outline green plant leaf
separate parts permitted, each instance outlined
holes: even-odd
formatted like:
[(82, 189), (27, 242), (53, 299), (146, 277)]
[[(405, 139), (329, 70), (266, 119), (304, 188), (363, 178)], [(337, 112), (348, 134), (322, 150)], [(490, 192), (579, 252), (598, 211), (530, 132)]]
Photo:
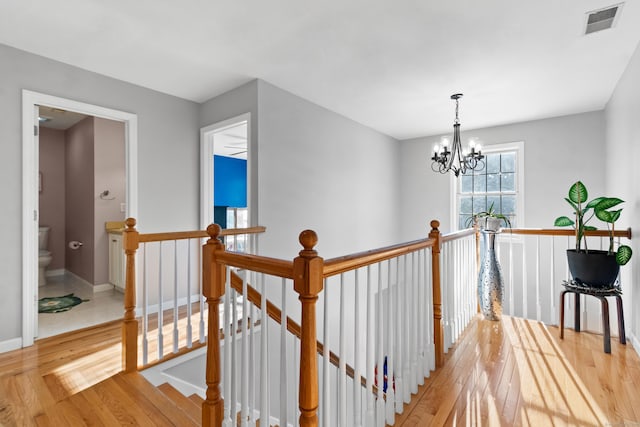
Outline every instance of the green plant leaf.
[[(596, 211), (601, 210), (606, 210), (618, 205), (619, 204), (624, 203), (624, 201), (618, 198), (611, 198), (603, 197), (599, 199), (600, 200), (596, 203), (595, 208)], [(594, 201), (598, 200), (598, 199), (594, 199)]]
[(597, 227), (591, 226), (586, 226), (586, 225), (583, 227), (585, 231), (596, 231), (597, 229)]
[(595, 214), (597, 218), (604, 222), (610, 223), (614, 222), (611, 219), (611, 212), (604, 210), (597, 210), (596, 209)]
[[(593, 208), (598, 209), (598, 205), (602, 202), (608, 199), (604, 197), (599, 197), (592, 200), (586, 205), (585, 210)], [(609, 208), (604, 208), (607, 209)]]
[(554, 226), (562, 227), (567, 226), (573, 226), (575, 225), (574, 221), (569, 218), (565, 216), (561, 216), (561, 217), (556, 218), (554, 222)]
[(624, 265), (628, 263), (632, 256), (632, 250), (629, 246), (625, 245), (621, 245), (618, 249), (616, 253), (616, 260), (619, 265)]
[(586, 202), (588, 198), (588, 193), (586, 188), (581, 181), (576, 181), (571, 187), (569, 191), (568, 197), (573, 203), (577, 204)]

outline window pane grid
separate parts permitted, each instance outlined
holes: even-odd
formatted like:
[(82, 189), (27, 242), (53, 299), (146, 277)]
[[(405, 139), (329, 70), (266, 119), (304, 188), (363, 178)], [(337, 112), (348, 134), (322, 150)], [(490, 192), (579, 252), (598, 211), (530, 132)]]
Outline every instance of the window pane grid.
[(515, 227), (517, 203), (516, 202), (517, 194), (515, 185), (516, 181), (516, 151), (507, 151), (486, 154), (485, 168), (481, 171), (469, 171), (460, 177), (458, 189), (459, 225), (460, 229), (468, 227), (474, 214), (488, 210), (493, 203), (493, 211), (505, 215)]

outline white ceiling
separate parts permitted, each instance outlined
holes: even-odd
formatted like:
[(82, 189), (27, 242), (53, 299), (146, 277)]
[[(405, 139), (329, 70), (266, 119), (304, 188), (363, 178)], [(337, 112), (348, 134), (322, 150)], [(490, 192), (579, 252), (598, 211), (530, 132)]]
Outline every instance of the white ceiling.
[(54, 3), (42, 0), (0, 1), (0, 43), (200, 103), (257, 77), (398, 139), (449, 132), (453, 119), (452, 93), (463, 92), (460, 109), (462, 130), (603, 109), (640, 40), (640, 0), (626, 0), (615, 28), (583, 36), (586, 12), (615, 4), (616, 0), (545, 0), (529, 1), (495, 0), (476, 1), (468, 0), (328, 0), (320, 1), (278, 0), (186, 0), (181, 2), (166, 0), (66, 0)]

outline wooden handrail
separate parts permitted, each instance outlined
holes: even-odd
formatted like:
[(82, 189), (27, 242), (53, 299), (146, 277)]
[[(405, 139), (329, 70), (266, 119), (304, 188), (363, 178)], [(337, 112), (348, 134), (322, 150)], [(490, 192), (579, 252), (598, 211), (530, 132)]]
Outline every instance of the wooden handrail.
[(459, 239), (475, 234), (476, 232), (474, 228), (469, 228), (467, 229), (461, 230), (442, 235), (441, 238), (442, 243)]
[(410, 242), (362, 252), (330, 259), (324, 262), (323, 277), (325, 278), (386, 260), (398, 257), (415, 251), (433, 246), (435, 242), (431, 237)]
[[(205, 230), (196, 230), (192, 231), (167, 232), (157, 233), (147, 233), (139, 235), (139, 242), (153, 242), (169, 240), (179, 240), (201, 238), (209, 238), (209, 236)], [(266, 227), (262, 226), (256, 226), (254, 227), (226, 229), (221, 229), (219, 236), (228, 236), (248, 234), (254, 234), (263, 233), (266, 231)]]
[(250, 270), (255, 272), (267, 274), (284, 278), (294, 279), (294, 263), (290, 261), (255, 255), (237, 253), (224, 251), (226, 252), (216, 254), (216, 261), (217, 263)]
[[(526, 228), (515, 228), (511, 229), (502, 229), (506, 234), (510, 233), (514, 234), (529, 235), (564, 236), (575, 236), (575, 231), (571, 229), (548, 229)], [(594, 230), (592, 231), (585, 231), (585, 236), (602, 237), (609, 237), (610, 233), (606, 230)], [(631, 227), (624, 230), (614, 230), (614, 237), (624, 237), (630, 239), (632, 238)]]

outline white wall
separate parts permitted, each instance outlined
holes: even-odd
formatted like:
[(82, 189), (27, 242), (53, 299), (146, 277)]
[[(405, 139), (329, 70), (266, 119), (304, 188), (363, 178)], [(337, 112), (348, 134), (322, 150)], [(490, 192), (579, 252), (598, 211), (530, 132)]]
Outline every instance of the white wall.
[(0, 182), (7, 184), (0, 186), (0, 198), (3, 202), (0, 212), (0, 233), (3, 237), (3, 243), (0, 247), (0, 281), (3, 291), (0, 307), (3, 321), (0, 327), (0, 349), (4, 340), (13, 342), (21, 336), (22, 312), (21, 238), (22, 222), (22, 135), (21, 130), (22, 90), (26, 89), (128, 112), (138, 114), (139, 156), (139, 229), (146, 232), (197, 228), (198, 224), (199, 176), (198, 165), (198, 104), (103, 76), (2, 45), (0, 45), (0, 115), (2, 122), (0, 137), (2, 154), (0, 158)]
[(620, 227), (632, 227), (632, 245), (634, 255), (630, 263), (621, 269), (623, 280), (624, 303), (627, 322), (627, 334), (635, 337), (633, 345), (640, 349), (640, 309), (640, 248), (639, 230), (640, 220), (640, 194), (637, 189), (640, 178), (640, 170), (637, 163), (640, 158), (640, 78), (640, 45), (639, 45), (605, 109), (607, 124), (607, 138), (606, 151), (607, 168), (606, 183), (607, 193), (625, 199), (624, 210), (619, 221)]
[[(605, 126), (604, 113), (600, 111), (474, 130), (462, 129), (463, 145), (467, 137), (478, 137), (484, 145), (518, 141), (524, 141), (525, 173), (525, 227), (552, 228), (555, 217), (569, 213), (564, 199), (571, 184), (580, 178), (587, 186), (591, 196), (603, 195), (605, 191)], [(441, 135), (402, 141), (400, 150), (401, 174), (402, 240), (420, 238), (428, 232), (427, 225), (429, 220), (437, 219), (442, 223), (441, 231), (448, 232), (452, 229), (450, 218), (450, 178), (431, 171), (431, 153), (433, 145), (440, 140)]]

